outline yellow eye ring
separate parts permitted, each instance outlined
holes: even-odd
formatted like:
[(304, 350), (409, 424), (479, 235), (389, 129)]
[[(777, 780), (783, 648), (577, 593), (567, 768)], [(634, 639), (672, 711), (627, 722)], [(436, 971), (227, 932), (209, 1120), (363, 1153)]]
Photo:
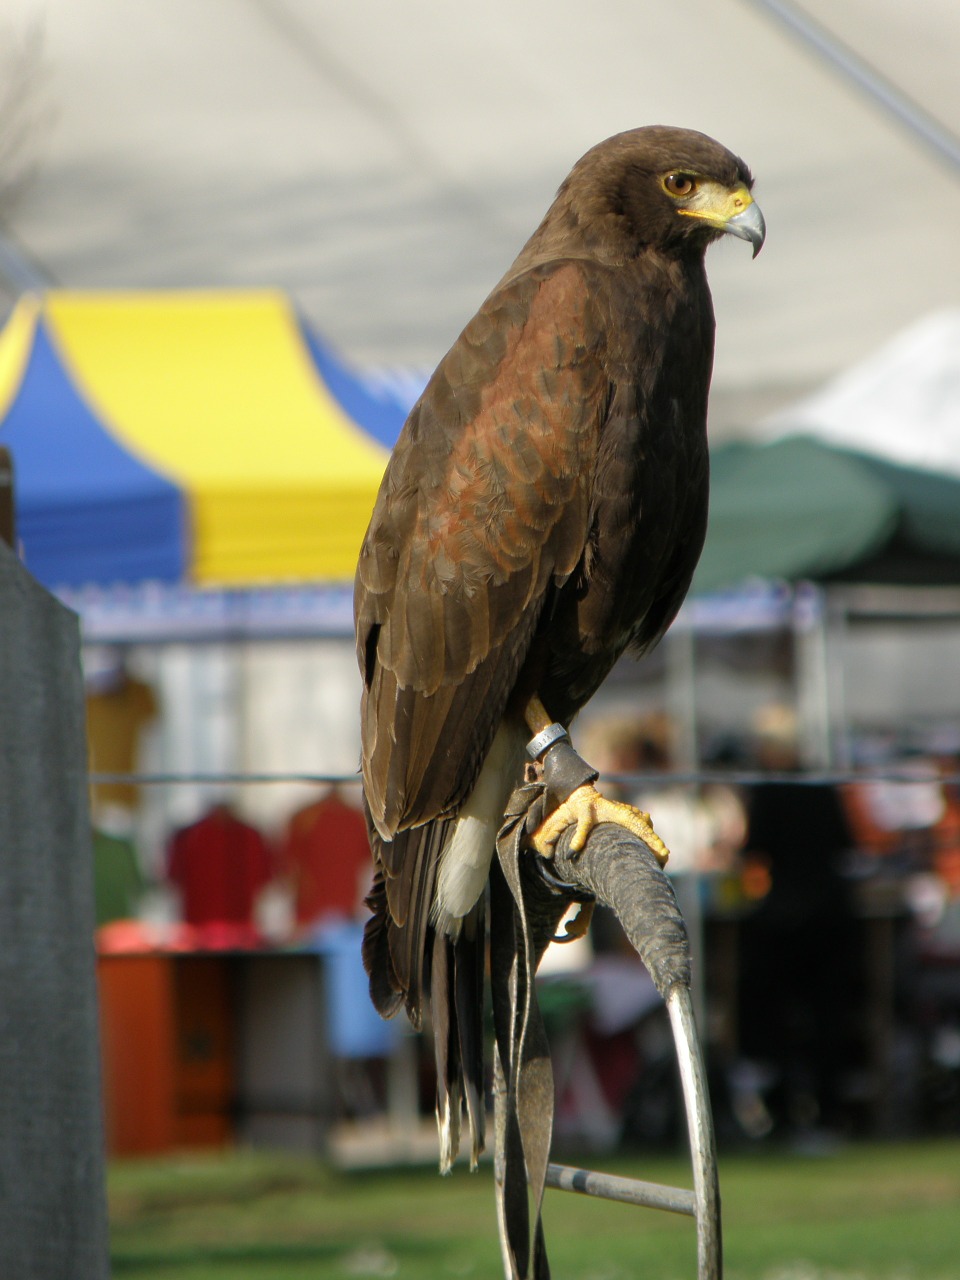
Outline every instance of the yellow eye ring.
[(667, 193), (676, 198), (686, 198), (694, 194), (697, 188), (696, 179), (689, 174), (680, 172), (672, 172), (663, 177), (662, 184)]

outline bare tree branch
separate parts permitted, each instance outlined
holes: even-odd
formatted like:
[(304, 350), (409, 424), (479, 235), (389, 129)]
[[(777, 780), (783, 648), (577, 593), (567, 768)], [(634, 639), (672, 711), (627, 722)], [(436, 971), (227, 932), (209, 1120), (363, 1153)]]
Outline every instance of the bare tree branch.
[(39, 143), (54, 120), (54, 111), (45, 97), (44, 47), (45, 35), (41, 21), (35, 20), (19, 31), (6, 24), (0, 28), (0, 218), (6, 214), (35, 175), (39, 161)]

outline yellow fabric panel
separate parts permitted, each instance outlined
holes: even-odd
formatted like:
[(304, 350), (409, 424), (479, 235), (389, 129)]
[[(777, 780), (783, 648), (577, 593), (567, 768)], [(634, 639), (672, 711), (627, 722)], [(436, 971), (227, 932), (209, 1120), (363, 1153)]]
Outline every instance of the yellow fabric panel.
[(45, 312), (60, 353), (86, 400), (119, 441), (137, 457), (178, 484), (188, 497), (193, 523), (193, 578), (205, 584), (300, 580), (350, 580), (388, 452), (349, 419), (319, 377), (284, 295), (271, 292), (202, 293), (106, 294), (54, 293), (47, 298)]
[(34, 340), (40, 305), (38, 299), (30, 295), (24, 295), (18, 302), (0, 333), (0, 425), (10, 409), (20, 388)]
[[(231, 585), (291, 581), (347, 582), (353, 579), (362, 540), (372, 509), (376, 488), (333, 486), (325, 488), (290, 485), (271, 494), (261, 489), (243, 490), (239, 485), (194, 503), (194, 577), (198, 583)], [(251, 511), (257, 511), (256, 519), (251, 519)]]

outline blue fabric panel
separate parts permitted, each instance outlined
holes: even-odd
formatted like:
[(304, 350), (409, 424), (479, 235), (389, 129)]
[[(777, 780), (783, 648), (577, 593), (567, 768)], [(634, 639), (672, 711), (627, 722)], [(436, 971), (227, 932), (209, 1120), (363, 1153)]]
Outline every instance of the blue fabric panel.
[(300, 323), (301, 332), (315, 364), (328, 389), (348, 416), (366, 433), (389, 450), (393, 449), (407, 415), (404, 406), (387, 395), (378, 396), (342, 364), (305, 324)]
[(23, 545), (26, 565), (31, 574), (49, 587), (137, 582), (147, 579), (178, 581), (188, 574), (187, 503), (179, 488), (131, 456), (101, 425), (69, 379), (41, 323), (17, 398), (0, 427), (0, 441), (8, 445), (14, 460), (18, 536)]
[(388, 1056), (395, 1047), (399, 1035), (398, 1020), (389, 1022), (382, 1020), (370, 1001), (368, 980), (363, 968), (361, 953), (363, 925), (345, 921), (318, 927), (311, 940), (311, 947), (323, 956), (327, 1002), (327, 1032), (331, 1050), (337, 1057), (354, 1058)]

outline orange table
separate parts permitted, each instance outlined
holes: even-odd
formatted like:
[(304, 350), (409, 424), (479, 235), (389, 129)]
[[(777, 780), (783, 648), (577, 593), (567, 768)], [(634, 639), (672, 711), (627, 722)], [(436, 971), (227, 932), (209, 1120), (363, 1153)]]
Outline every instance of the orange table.
[(221, 1145), (236, 1140), (313, 1150), (323, 1146), (334, 1103), (329, 1050), (324, 1032), (323, 959), (312, 952), (230, 951), (101, 953), (97, 962), (107, 1142), (110, 1155), (150, 1154), (183, 1146)]

